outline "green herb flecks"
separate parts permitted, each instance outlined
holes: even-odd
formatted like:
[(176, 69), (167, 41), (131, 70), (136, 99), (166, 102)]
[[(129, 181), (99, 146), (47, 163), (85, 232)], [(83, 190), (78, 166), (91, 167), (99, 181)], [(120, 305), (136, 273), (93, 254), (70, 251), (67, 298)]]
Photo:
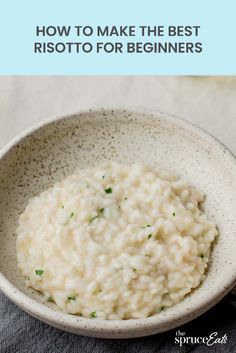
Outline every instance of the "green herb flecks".
[(127, 200), (128, 198), (129, 197), (125, 197), (124, 200)]
[(103, 174), (102, 179), (105, 179), (105, 175), (104, 176)]
[(97, 218), (100, 216), (98, 215), (102, 215), (104, 211), (104, 208), (99, 209), (97, 212), (99, 213), (94, 216), (90, 218), (89, 218), (88, 222), (91, 223)]
[(96, 311), (92, 311), (94, 312), (91, 312), (90, 316), (92, 317), (90, 318), (96, 318), (97, 316)]
[(74, 295), (70, 296), (67, 297), (68, 300), (72, 300), (75, 301), (76, 300), (76, 296)]
[(110, 187), (106, 189), (103, 190), (108, 194), (112, 193), (112, 188)]
[(151, 227), (151, 226), (152, 225), (148, 224), (143, 226), (140, 228), (144, 228), (143, 229)]
[(64, 209), (64, 205), (61, 205), (61, 209)]
[(92, 223), (97, 217), (98, 219), (98, 215), (97, 215), (93, 217), (92, 216), (89, 220), (89, 223)]
[(152, 236), (152, 234), (149, 234), (148, 237), (148, 241)]
[(50, 295), (47, 299), (48, 302), (54, 302), (52, 295), (51, 297)]
[(44, 271), (42, 269), (38, 269), (36, 270), (35, 271), (36, 275), (40, 276), (43, 275)]
[(65, 221), (64, 225), (68, 225), (70, 220), (75, 216), (75, 213), (73, 212), (72, 211), (69, 215), (68, 219)]
[(173, 211), (172, 216), (174, 216), (175, 218), (176, 214), (175, 211), (174, 213)]
[(133, 267), (132, 269), (134, 273), (135, 271), (136, 273), (137, 269)]
[(200, 254), (200, 257), (203, 258), (204, 258), (204, 254)]

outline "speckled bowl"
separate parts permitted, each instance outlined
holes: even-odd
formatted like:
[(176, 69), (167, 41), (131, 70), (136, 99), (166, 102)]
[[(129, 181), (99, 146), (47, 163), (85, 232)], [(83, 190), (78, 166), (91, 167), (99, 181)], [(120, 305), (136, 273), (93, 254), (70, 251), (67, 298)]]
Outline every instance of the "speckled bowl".
[[(101, 337), (118, 338), (135, 337), (155, 334), (178, 326), (199, 316), (215, 304), (234, 286), (236, 278), (236, 260), (235, 256), (236, 242), (236, 162), (231, 153), (219, 142), (195, 126), (164, 113), (144, 110), (102, 110), (82, 112), (74, 115), (52, 119), (28, 130), (21, 134), (0, 152), (0, 287), (7, 296), (24, 310), (39, 319), (58, 328), (78, 334)], [(141, 161), (154, 165), (158, 163), (171, 170), (192, 185), (202, 189), (206, 195), (205, 209), (210, 218), (214, 219), (220, 229), (220, 237), (214, 247), (207, 277), (202, 285), (178, 304), (150, 318), (133, 320), (107, 321), (96, 319), (87, 319), (63, 313), (56, 308), (54, 304), (45, 303), (43, 297), (35, 291), (25, 288), (22, 278), (17, 268), (15, 248), (15, 230), (19, 214), (25, 209), (28, 199), (46, 189), (57, 181), (72, 173), (75, 168), (93, 166), (106, 160), (114, 160), (125, 163)]]

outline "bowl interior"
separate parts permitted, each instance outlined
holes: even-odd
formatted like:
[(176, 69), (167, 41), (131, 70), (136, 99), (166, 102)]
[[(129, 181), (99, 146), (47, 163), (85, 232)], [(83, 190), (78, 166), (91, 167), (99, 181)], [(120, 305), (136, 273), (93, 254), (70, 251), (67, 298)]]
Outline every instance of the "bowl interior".
[[(0, 161), (0, 269), (3, 275), (17, 288), (24, 293), (40, 302), (44, 302), (43, 297), (35, 291), (25, 288), (22, 278), (17, 268), (15, 248), (15, 230), (19, 214), (23, 211), (29, 199), (41, 192), (73, 172), (77, 167), (82, 168), (96, 165), (106, 160), (114, 160), (124, 163), (129, 163), (140, 161), (153, 165), (159, 164), (173, 172), (192, 185), (204, 191), (206, 198), (204, 207), (209, 217), (215, 221), (219, 228), (220, 236), (214, 247), (207, 277), (203, 284), (182, 302), (156, 316), (142, 321), (142, 334), (134, 334), (132, 323), (121, 323), (120, 329), (130, 326), (126, 336), (144, 335), (161, 331), (174, 326), (196, 316), (208, 308), (231, 287), (236, 276), (235, 245), (236, 221), (236, 166), (233, 158), (225, 148), (204, 133), (188, 124), (161, 113), (152, 114), (148, 112), (142, 113), (120, 110), (102, 110), (81, 113), (49, 123), (33, 131), (18, 141), (2, 157)], [(62, 314), (70, 319), (71, 326), (81, 325), (72, 315)], [(115, 330), (114, 324), (110, 322), (104, 326)], [(140, 320), (132, 320), (138, 328)], [(45, 303), (45, 305), (53, 307), (53, 304)]]

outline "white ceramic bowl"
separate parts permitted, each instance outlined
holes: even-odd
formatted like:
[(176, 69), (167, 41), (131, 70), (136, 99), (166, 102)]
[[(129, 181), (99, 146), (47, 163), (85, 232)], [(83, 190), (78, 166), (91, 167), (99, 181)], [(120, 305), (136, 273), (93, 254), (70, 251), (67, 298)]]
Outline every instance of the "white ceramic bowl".
[[(145, 336), (171, 329), (187, 322), (202, 314), (216, 303), (234, 286), (236, 278), (235, 240), (236, 234), (236, 161), (230, 152), (215, 139), (193, 125), (161, 112), (126, 110), (121, 109), (82, 112), (74, 115), (52, 119), (28, 130), (16, 138), (0, 152), (0, 287), (7, 296), (24, 310), (39, 319), (58, 328), (78, 334), (101, 337), (119, 338)], [(154, 316), (145, 319), (110, 321), (95, 319), (87, 319), (63, 313), (53, 304), (45, 303), (43, 297), (35, 291), (25, 288), (23, 281), (16, 264), (15, 241), (15, 230), (18, 217), (26, 205), (29, 198), (48, 188), (55, 182), (70, 174), (78, 167), (93, 166), (105, 160), (114, 160), (125, 163), (143, 161), (152, 165), (158, 163), (171, 170), (192, 185), (201, 189), (206, 193), (205, 211), (219, 226), (220, 236), (214, 247), (207, 277), (202, 285), (178, 304)]]

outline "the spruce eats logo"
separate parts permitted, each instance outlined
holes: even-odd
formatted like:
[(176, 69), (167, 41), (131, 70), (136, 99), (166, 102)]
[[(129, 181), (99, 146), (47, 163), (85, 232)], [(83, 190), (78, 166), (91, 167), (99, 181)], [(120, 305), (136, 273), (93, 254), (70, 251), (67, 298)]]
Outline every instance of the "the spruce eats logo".
[(218, 332), (213, 332), (208, 336), (187, 336), (186, 333), (179, 330), (175, 332), (176, 333), (174, 342), (181, 347), (185, 344), (204, 344), (208, 346), (211, 346), (215, 344), (226, 344), (227, 342), (227, 334), (224, 334), (224, 335), (220, 337), (218, 334)]

